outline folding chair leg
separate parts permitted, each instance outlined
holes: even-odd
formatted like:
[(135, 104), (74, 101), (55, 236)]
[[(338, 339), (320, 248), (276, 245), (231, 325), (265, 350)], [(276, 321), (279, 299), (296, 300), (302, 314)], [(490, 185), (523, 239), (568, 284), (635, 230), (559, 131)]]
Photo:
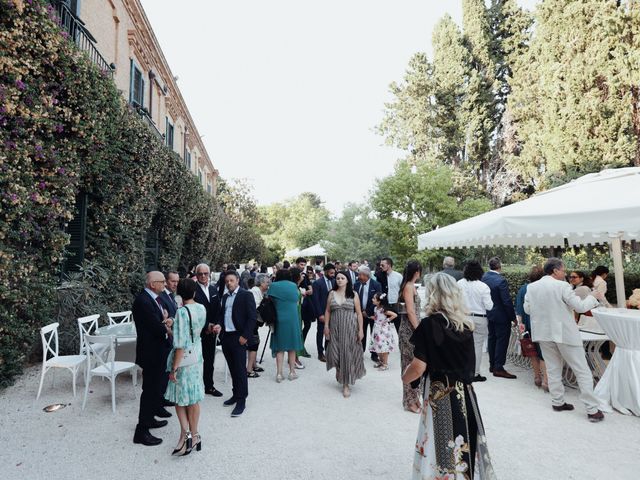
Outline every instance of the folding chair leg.
[(87, 375), (86, 381), (85, 384), (85, 388), (84, 397), (82, 405), (82, 410), (84, 410), (87, 399), (89, 389), (90, 379), (91, 381), (91, 376)]
[(74, 399), (76, 396), (76, 380), (77, 368), (73, 368), (72, 371), (72, 387)]
[(40, 396), (43, 385), (43, 383), (46, 371), (47, 370), (45, 365), (43, 363), (43, 366), (38, 391), (36, 400), (38, 400)]
[(116, 412), (115, 395), (115, 377), (111, 377), (111, 386), (112, 406), (112, 410), (114, 414)]

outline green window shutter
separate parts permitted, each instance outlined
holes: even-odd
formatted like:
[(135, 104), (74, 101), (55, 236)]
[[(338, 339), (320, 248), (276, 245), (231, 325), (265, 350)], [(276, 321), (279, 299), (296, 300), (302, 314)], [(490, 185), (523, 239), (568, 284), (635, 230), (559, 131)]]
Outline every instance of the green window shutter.
[(134, 78), (135, 74), (134, 67), (134, 63), (133, 59), (130, 59), (130, 84), (129, 99), (129, 103), (132, 103), (134, 92)]
[(85, 246), (86, 242), (86, 228), (87, 206), (87, 194), (82, 192), (77, 195), (74, 216), (67, 226), (66, 231), (70, 236), (70, 242), (66, 249), (65, 260), (63, 266), (63, 272), (69, 272), (79, 271), (79, 267), (82, 263), (84, 259)]

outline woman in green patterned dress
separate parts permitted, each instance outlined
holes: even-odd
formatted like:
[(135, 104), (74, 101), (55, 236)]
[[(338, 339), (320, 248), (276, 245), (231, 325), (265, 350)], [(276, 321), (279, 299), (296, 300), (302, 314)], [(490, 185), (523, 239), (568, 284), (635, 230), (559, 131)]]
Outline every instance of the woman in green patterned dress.
[[(193, 448), (201, 451), (201, 438), (198, 432), (198, 424), (200, 413), (199, 403), (204, 397), (203, 370), (203, 363), (200, 333), (206, 322), (206, 310), (204, 306), (194, 301), (195, 292), (198, 287), (195, 281), (188, 279), (182, 279), (178, 284), (177, 292), (182, 298), (184, 306), (178, 309), (173, 324), (173, 346), (167, 361), (167, 368), (169, 372), (169, 382), (165, 395), (165, 399), (176, 404), (176, 414), (180, 423), (181, 430), (178, 444), (172, 454), (180, 456), (189, 454)], [(181, 368), (180, 365), (186, 349), (193, 349), (197, 359), (196, 363)]]

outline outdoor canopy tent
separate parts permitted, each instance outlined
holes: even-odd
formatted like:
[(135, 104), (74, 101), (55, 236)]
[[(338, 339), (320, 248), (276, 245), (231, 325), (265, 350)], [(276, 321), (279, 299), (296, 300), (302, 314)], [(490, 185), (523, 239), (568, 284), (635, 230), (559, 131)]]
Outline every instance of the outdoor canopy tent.
[(564, 247), (566, 241), (569, 246), (579, 246), (610, 243), (613, 258), (618, 306), (625, 306), (625, 300), (621, 241), (638, 239), (640, 235), (640, 166), (608, 170), (586, 175), (564, 185), (537, 194), (527, 199), (418, 236), (418, 249), (428, 249), (460, 247), (507, 246)]
[(319, 243), (312, 246), (302, 250), (299, 253), (300, 256), (307, 257), (322, 257), (327, 255), (326, 251)]

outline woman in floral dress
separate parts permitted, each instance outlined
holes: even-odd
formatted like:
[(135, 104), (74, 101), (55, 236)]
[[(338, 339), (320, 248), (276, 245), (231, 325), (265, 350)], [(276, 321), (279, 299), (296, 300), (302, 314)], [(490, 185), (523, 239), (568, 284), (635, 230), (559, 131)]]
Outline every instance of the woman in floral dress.
[(425, 398), (420, 421), (414, 456), (413, 480), (444, 479), (450, 480), (495, 479), (487, 447), (484, 429), (472, 383), (475, 372), (475, 356), (473, 334), (474, 323), (466, 316), (461, 291), (453, 277), (440, 271), (430, 279), (428, 289), (430, 293), (427, 314), (411, 337), (411, 341), (415, 346), (415, 357), (403, 375), (403, 383), (408, 384), (418, 382), (425, 375)]
[(380, 360), (375, 367), (382, 371), (388, 370), (388, 357), (390, 352), (394, 351), (396, 342), (394, 333), (394, 329), (391, 322), (397, 317), (397, 313), (392, 310), (388, 303), (386, 293), (376, 293), (372, 299), (372, 303), (375, 305), (374, 314), (374, 324), (369, 347), (370, 351), (377, 354)]
[[(203, 367), (203, 360), (200, 333), (206, 322), (206, 310), (204, 306), (194, 301), (195, 292), (198, 287), (196, 282), (190, 279), (182, 279), (178, 284), (177, 292), (182, 298), (185, 305), (177, 310), (172, 329), (173, 335), (173, 346), (167, 361), (167, 368), (169, 372), (169, 381), (165, 395), (165, 399), (176, 404), (176, 414), (180, 423), (181, 430), (178, 444), (171, 455), (187, 455), (192, 449), (201, 450), (201, 439), (198, 429), (198, 423), (200, 412), (199, 402), (204, 398)], [(193, 349), (197, 358), (197, 362), (191, 365), (180, 367), (186, 349)]]

